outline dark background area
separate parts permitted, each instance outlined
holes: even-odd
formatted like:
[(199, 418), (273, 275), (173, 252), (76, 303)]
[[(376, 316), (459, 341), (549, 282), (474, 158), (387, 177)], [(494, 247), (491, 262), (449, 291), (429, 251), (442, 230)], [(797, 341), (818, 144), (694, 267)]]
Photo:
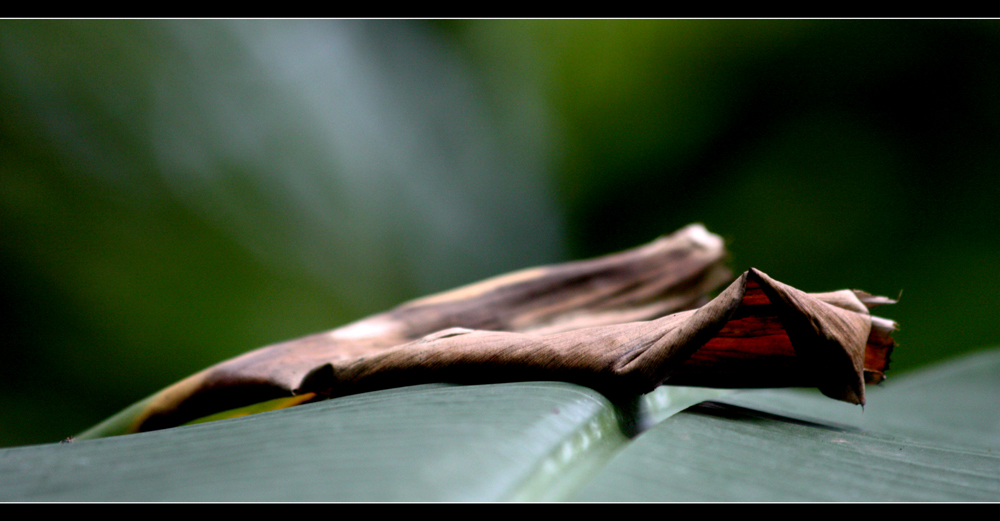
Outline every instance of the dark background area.
[(186, 375), (252, 348), (331, 328), (419, 296), (522, 267), (594, 256), (638, 245), (695, 221), (726, 238), (737, 272), (752, 266), (808, 292), (854, 287), (903, 299), (878, 313), (901, 323), (890, 376), (998, 342), (1000, 153), (1000, 25), (994, 21), (71, 21), (3, 20), (0, 25), (0, 286), (5, 303), (0, 371), (0, 446), (49, 442), (72, 435)]

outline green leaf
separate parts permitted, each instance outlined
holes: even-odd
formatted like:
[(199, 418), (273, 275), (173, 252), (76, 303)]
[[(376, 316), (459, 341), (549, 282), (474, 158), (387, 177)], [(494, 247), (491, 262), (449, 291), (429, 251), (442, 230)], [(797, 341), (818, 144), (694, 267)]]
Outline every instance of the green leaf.
[[(0, 499), (11, 501), (345, 500), (360, 501), (628, 500), (733, 501), (961, 501), (996, 500), (1000, 495), (1000, 461), (995, 440), (1000, 439), (1000, 415), (994, 403), (1000, 387), (1000, 350), (995, 349), (895, 379), (872, 391), (865, 411), (802, 391), (752, 391), (723, 397), (711, 390), (662, 387), (636, 404), (612, 404), (593, 390), (562, 383), (526, 383), (474, 386), (429, 385), (376, 392), (233, 419), (119, 437), (0, 450)], [(704, 398), (716, 400), (667, 418), (631, 439), (627, 435)]]
[(862, 414), (857, 407), (829, 400), (815, 392), (804, 390), (765, 390), (731, 396), (725, 402), (796, 418), (830, 422), (892, 436), (905, 436), (948, 447), (974, 449), (1000, 453), (1000, 411), (995, 404), (995, 397), (1000, 395), (1000, 351), (992, 349), (934, 365), (918, 372), (891, 379), (883, 386), (869, 388), (872, 397)]
[(644, 434), (609, 464), (602, 473), (572, 497), (576, 500), (589, 501), (991, 501), (996, 500), (1000, 491), (1000, 455), (979, 451), (947, 449), (922, 441), (834, 427), (828, 424), (801, 422), (748, 409), (714, 404), (699, 406), (666, 421)]
[[(428, 385), (376, 392), (240, 418), (120, 437), (0, 450), (0, 500), (115, 501), (379, 501), (485, 501), (550, 497), (553, 490), (573, 490), (626, 441), (627, 417), (593, 390), (562, 383), (524, 383), (475, 386)], [(659, 407), (659, 414), (694, 403), (719, 392), (708, 390), (680, 390), (674, 397), (661, 393), (643, 407)]]
[(1000, 496), (1000, 412), (994, 402), (1000, 391), (1000, 351), (995, 349), (923, 370), (871, 390), (866, 410), (829, 400), (815, 392), (800, 390), (763, 390), (728, 396), (712, 406), (701, 406), (688, 410), (646, 432), (620, 454), (572, 499), (593, 501), (996, 501)]

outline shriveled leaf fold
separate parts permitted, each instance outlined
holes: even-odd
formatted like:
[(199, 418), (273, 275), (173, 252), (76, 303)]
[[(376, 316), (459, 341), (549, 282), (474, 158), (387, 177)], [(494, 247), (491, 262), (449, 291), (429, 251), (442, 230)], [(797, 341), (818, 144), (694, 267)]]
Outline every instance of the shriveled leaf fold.
[[(478, 383), (531, 380), (560, 380), (589, 386), (613, 395), (645, 393), (662, 384), (728, 388), (806, 386), (817, 387), (828, 396), (853, 403), (865, 402), (865, 383), (878, 383), (887, 367), (895, 323), (870, 315), (867, 308), (894, 301), (858, 291), (808, 294), (774, 280), (756, 268), (744, 273), (710, 302), (705, 295), (729, 278), (722, 240), (697, 224), (641, 247), (600, 258), (520, 271), (412, 302), (337, 329), (252, 351), (197, 373), (139, 403), (114, 421), (122, 433), (176, 426), (217, 412), (284, 397), (298, 396), (297, 402), (428, 382)], [(98, 425), (90, 434), (109, 433)]]

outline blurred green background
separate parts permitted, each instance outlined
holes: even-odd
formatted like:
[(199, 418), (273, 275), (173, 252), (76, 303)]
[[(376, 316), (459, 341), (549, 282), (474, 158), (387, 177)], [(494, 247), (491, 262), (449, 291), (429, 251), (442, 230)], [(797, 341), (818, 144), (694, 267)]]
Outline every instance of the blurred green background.
[(880, 312), (901, 323), (893, 373), (997, 343), (1000, 252), (1000, 24), (988, 21), (2, 21), (0, 25), (0, 278), (5, 304), (0, 382), (0, 446), (56, 441), (78, 432), (176, 380), (245, 350), (337, 326), (415, 297), (518, 268), (598, 255), (641, 244), (694, 221), (727, 238), (736, 271), (756, 266), (779, 280), (812, 292), (854, 287), (903, 299)]

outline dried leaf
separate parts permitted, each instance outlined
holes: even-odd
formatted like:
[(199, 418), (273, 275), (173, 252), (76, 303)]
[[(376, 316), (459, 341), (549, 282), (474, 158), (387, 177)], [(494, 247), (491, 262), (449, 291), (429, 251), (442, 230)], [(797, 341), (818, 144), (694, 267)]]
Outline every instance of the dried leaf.
[(520, 333), (452, 328), (370, 355), (327, 363), (310, 373), (296, 392), (309, 392), (337, 396), (397, 386), (439, 381), (474, 383), (523, 380), (561, 380), (589, 386), (610, 394), (637, 394), (649, 392), (664, 383), (718, 387), (760, 387), (815, 386), (828, 396), (853, 403), (864, 404), (864, 362), (872, 322), (866, 306), (850, 291), (815, 296), (796, 290), (753, 269), (745, 273), (717, 297), (699, 309), (676, 313), (656, 320), (601, 326), (547, 334)]
[(284, 397), (297, 396), (294, 402), (428, 382), (477, 383), (532, 380), (561, 380), (589, 386), (611, 395), (646, 393), (663, 384), (730, 388), (741, 387), (815, 386), (832, 398), (864, 404), (864, 384), (881, 380), (893, 343), (890, 335), (895, 323), (869, 315), (868, 307), (893, 301), (851, 290), (810, 295), (781, 283), (754, 269), (743, 274), (718, 296), (705, 304), (707, 293), (729, 277), (722, 240), (697, 224), (644, 246), (602, 258), (524, 270), (411, 302), (335, 330), (253, 351), (210, 368), (173, 385), (129, 409), (123, 431), (134, 432), (174, 426), (221, 411)]

